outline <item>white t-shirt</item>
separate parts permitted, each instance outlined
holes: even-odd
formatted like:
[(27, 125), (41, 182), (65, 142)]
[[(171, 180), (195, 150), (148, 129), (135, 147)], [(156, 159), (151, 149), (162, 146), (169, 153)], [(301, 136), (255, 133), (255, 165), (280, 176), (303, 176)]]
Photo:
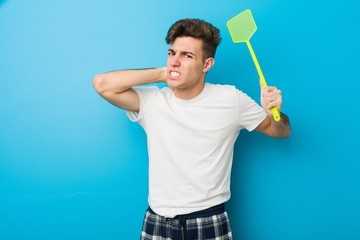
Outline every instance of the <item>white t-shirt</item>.
[(190, 100), (183, 100), (176, 97), (171, 89), (167, 87), (160, 89), (156, 87), (134, 87), (140, 99), (140, 112), (126, 112), (132, 121), (137, 122), (143, 127), (147, 135), (149, 162), (149, 195), (148, 202), (153, 211), (162, 216), (170, 217), (202, 210), (227, 201), (230, 197), (230, 178), (233, 155), (234, 144), (241, 129), (245, 128), (250, 131), (257, 127), (266, 117), (265, 111), (253, 100), (245, 94), (232, 86), (210, 84), (206, 83), (204, 88), (200, 95)]

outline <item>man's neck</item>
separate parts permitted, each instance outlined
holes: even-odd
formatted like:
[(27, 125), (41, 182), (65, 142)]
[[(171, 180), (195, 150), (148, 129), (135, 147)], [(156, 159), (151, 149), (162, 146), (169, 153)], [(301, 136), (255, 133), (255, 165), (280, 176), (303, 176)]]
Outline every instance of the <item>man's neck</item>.
[(190, 88), (186, 88), (182, 89), (178, 88), (174, 88), (174, 95), (178, 98), (184, 100), (189, 100), (194, 98), (201, 94), (202, 90), (203, 91), (205, 84), (204, 80), (201, 84), (198, 84), (198, 86)]

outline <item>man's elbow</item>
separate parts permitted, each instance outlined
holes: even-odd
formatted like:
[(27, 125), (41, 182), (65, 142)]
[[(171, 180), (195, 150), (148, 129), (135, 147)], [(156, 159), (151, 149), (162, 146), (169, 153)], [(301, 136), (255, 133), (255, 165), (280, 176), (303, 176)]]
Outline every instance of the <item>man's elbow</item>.
[(274, 133), (272, 137), (277, 138), (289, 138), (291, 135), (291, 130), (289, 124), (288, 126), (283, 126), (285, 127), (281, 130), (283, 131), (276, 131), (276, 133)]
[(291, 135), (291, 133), (290, 132), (287, 132), (280, 135), (276, 136), (273, 137), (283, 139), (285, 138), (289, 138)]
[(94, 76), (93, 81), (93, 86), (96, 91), (101, 95), (105, 92), (105, 89), (106, 81), (103, 75), (102, 74), (98, 74)]

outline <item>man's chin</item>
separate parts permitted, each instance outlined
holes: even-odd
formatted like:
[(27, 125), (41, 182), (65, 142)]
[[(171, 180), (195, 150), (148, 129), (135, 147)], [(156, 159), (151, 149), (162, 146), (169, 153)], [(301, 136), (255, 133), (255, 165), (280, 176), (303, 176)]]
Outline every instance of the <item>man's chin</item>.
[(170, 80), (170, 78), (167, 82), (167, 84), (169, 87), (173, 89), (174, 88), (179, 87), (179, 82), (176, 80)]

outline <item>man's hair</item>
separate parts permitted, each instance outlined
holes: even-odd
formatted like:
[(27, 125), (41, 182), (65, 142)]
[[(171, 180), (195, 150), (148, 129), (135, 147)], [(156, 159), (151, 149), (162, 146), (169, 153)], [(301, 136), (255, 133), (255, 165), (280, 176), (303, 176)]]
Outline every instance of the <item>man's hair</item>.
[(167, 33), (166, 40), (167, 44), (173, 43), (177, 37), (191, 37), (202, 40), (203, 44), (203, 60), (204, 60), (210, 57), (215, 57), (216, 50), (221, 41), (220, 30), (211, 24), (203, 20), (197, 19), (192, 19), (188, 18), (186, 19), (179, 20), (173, 24), (170, 28)]

